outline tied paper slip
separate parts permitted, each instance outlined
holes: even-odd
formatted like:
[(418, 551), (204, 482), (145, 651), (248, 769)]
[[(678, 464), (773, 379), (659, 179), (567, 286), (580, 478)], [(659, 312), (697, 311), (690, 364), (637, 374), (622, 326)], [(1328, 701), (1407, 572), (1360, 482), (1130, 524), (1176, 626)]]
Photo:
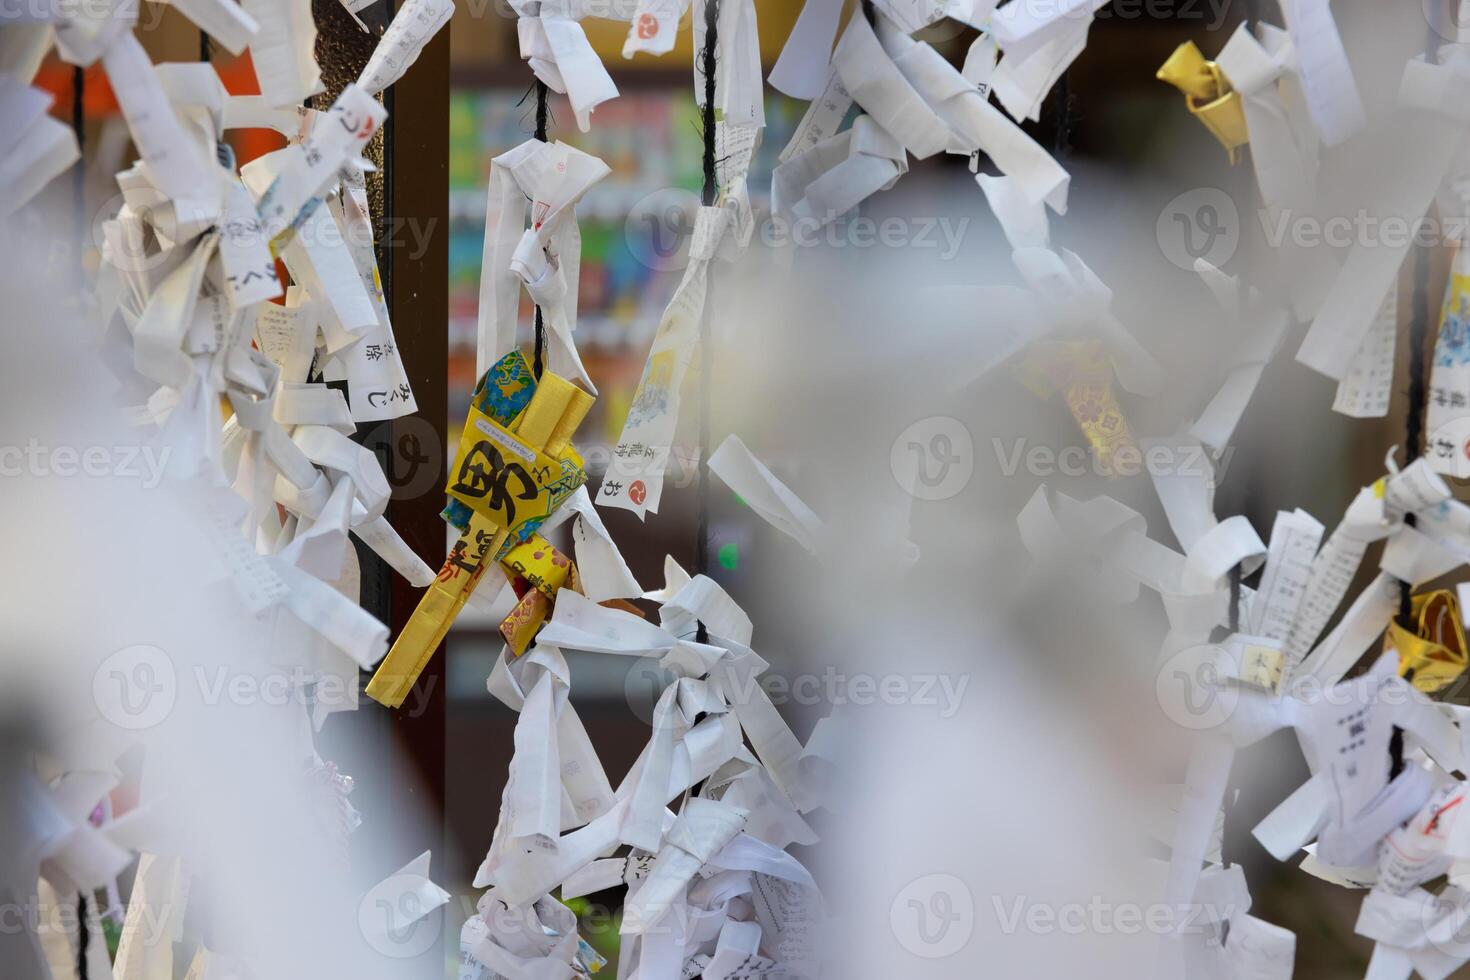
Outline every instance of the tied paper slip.
[(632, 15), (629, 30), (622, 49), (622, 57), (629, 59), (639, 52), (657, 55), (665, 54), (672, 50), (682, 15), (689, 5), (689, 0), (638, 0), (637, 6)]
[[(316, 119), (307, 138), (300, 146), (292, 144), (279, 152), (279, 169), (260, 195), (257, 206), (266, 236), (275, 250), (281, 247), (289, 237), (320, 205), (319, 197), (347, 163), (355, 160), (386, 119), (386, 110), (357, 85), (348, 85), (324, 117)], [(262, 161), (264, 156), (241, 170), (248, 187), (256, 190), (250, 178), (252, 168)]]
[[(596, 106), (617, 96), (617, 88), (589, 41), (581, 24), (567, 14), (565, 7), (553, 11), (546, 2), (537, 4), (529, 0), (513, 4), (519, 16), (517, 23), (520, 57), (529, 63), (536, 77), (553, 91), (568, 96), (579, 129), (583, 132), (589, 131), (591, 114)], [(534, 14), (526, 13), (533, 5), (538, 11)]]
[(532, 139), (492, 159), (487, 189), (477, 328), (477, 369), (481, 374), (516, 346), (520, 294), (523, 287), (542, 310), (548, 333), (547, 366), (555, 373), (578, 380), (591, 394), (597, 392), (579, 357), (572, 336), (576, 326), (582, 240), (575, 213), (578, 201), (611, 171), (603, 161), (560, 142), (550, 143)]
[(1225, 275), (1203, 259), (1195, 259), (1195, 270), (1202, 278), (1225, 313), (1227, 326), (1237, 337), (1232, 344), (1231, 364), (1224, 383), (1190, 429), (1192, 435), (1218, 451), (1224, 451), (1258, 385), (1265, 366), (1278, 351), (1290, 322), (1286, 311), (1267, 306), (1255, 290), (1242, 292), (1238, 278)]
[(1309, 109), (1324, 144), (1330, 147), (1338, 145), (1365, 128), (1366, 116), (1349, 61), (1328, 0), (1282, 0), (1281, 8), (1295, 49), (1298, 68)]
[(316, 28), (310, 5), (296, 0), (242, 0), (241, 4), (246, 14), (256, 21), (259, 29), (250, 44), (250, 53), (262, 95), (272, 106), (287, 108), (301, 105), (308, 97), (324, 91), (315, 57)]
[(303, 225), (301, 235), (293, 236), (280, 255), (293, 277), (304, 286), (312, 299), (320, 301), (317, 312), (327, 353), (333, 354), (359, 342), (367, 331), (378, 326), (378, 316), (375, 306), (343, 238), (343, 234), (331, 209), (324, 207), (315, 210)]
[[(1416, 147), (1416, 152), (1402, 156), (1402, 166), (1384, 180), (1378, 199), (1364, 212), (1380, 220), (1407, 221), (1412, 228), (1424, 217), (1461, 141), (1464, 126), (1470, 119), (1470, 99), (1466, 95), (1470, 74), (1454, 65), (1435, 65), (1416, 58), (1405, 65), (1398, 96), (1399, 116), (1387, 137)], [(1358, 242), (1351, 250), (1296, 355), (1298, 361), (1324, 375), (1341, 380), (1373, 324), (1407, 254), (1413, 236), (1405, 236), (1403, 241)]]
[(1058, 214), (1065, 214), (1069, 175), (1042, 147), (989, 102), (985, 94), (953, 67), (929, 45), (897, 34), (884, 44), (903, 74), (951, 131), (947, 152), (969, 156), (976, 150), (983, 151), (1001, 171), (1024, 190), (1029, 201), (1044, 201)]
[(1437, 341), (1435, 345), (1428, 400), (1426, 430), (1427, 457), (1435, 471), (1459, 478), (1470, 476), (1470, 249), (1462, 242), (1456, 251), (1443, 303)]
[(853, 102), (835, 69), (827, 69), (825, 81), (811, 102), (788, 142), (779, 155), (779, 162), (783, 163), (810, 150), (823, 140), (836, 135)]
[(454, 0), (409, 0), (397, 11), (370, 58), (358, 80), (358, 85), (370, 95), (377, 94), (401, 78), (418, 57), (430, 40), (447, 24), (454, 12)]
[(884, 35), (877, 34), (864, 18), (852, 18), (833, 54), (833, 63), (850, 95), (880, 126), (918, 160), (946, 151), (955, 135), (895, 62), (885, 43), (897, 41), (897, 30), (880, 19)]
[[(1239, 99), (1250, 150), (1249, 157), (1268, 217), (1274, 226), (1284, 227), (1292, 215), (1313, 209), (1321, 143), (1308, 111), (1295, 68), (1293, 46), (1286, 31), (1259, 22), (1259, 41), (1246, 23), (1241, 25), (1218, 56), (1218, 67)], [(1271, 250), (1284, 280), (1291, 283), (1292, 306), (1299, 320), (1312, 320), (1337, 271), (1337, 261), (1324, 249), (1307, 247), (1289, 235)], [(1228, 118), (1228, 94), (1224, 100), (1193, 106), (1202, 121), (1218, 111)]]
[[(1388, 414), (1394, 370), (1399, 292), (1396, 280), (1384, 300), (1372, 326), (1338, 386), (1332, 408), (1335, 412), (1356, 418), (1383, 418)], [(1430, 432), (1434, 429), (1431, 413)]]
[(280, 368), (283, 383), (306, 383), (314, 356), (317, 324), (311, 303), (303, 287), (293, 285), (288, 291), (286, 304), (263, 303), (257, 308), (255, 324), (256, 343), (262, 353)]
[(1058, 0), (1054, 3), (1011, 3), (999, 8), (991, 19), (992, 33), (1004, 55), (993, 79), (993, 90), (1001, 103), (1014, 118), (1038, 120), (1041, 106), (1058, 79), (1086, 47), (1088, 35), (1096, 11), (1106, 4), (1106, 0)]
[(1271, 532), (1268, 555), (1261, 581), (1250, 608), (1249, 629), (1252, 634), (1281, 642), (1287, 639), (1310, 580), (1313, 559), (1319, 547), (1326, 528), (1304, 511), (1299, 509), (1294, 512), (1278, 512)]
[(80, 154), (71, 128), (46, 113), (52, 99), (48, 94), (25, 85), (12, 76), (0, 72), (0, 118), (4, 135), (0, 135), (0, 184), (6, 192), (0, 203), (0, 218), (12, 213), (34, 197), (53, 179), (72, 165)]
[(110, 83), (134, 141), (142, 157), (154, 186), (172, 201), (177, 213), (192, 211), (199, 217), (218, 215), (219, 210), (217, 177), (211, 163), (203, 159), (197, 146), (185, 133), (167, 97), (151, 61), (131, 32), (125, 32), (107, 49), (102, 59)]
[(233, 55), (239, 55), (253, 40), (259, 32), (259, 25), (252, 16), (233, 0), (170, 0), (171, 4), (191, 21), (202, 31), (208, 34)]
[[(720, 4), (718, 11), (716, 62), (717, 66), (714, 90), (717, 121), (729, 128), (751, 127), (757, 132), (765, 125), (763, 81), (759, 41), (753, 0), (731, 0)], [(694, 61), (695, 103), (703, 108), (706, 86), (703, 72), (704, 60), (698, 57)], [(697, 16), (693, 25), (694, 50), (702, 50), (705, 44), (705, 17)]]
[(717, 476), (748, 505), (773, 526), (794, 538), (809, 552), (816, 553), (824, 528), (822, 521), (751, 452), (737, 435), (731, 433), (710, 457), (708, 463), (709, 471)]
[(631, 510), (642, 520), (647, 512), (657, 513), (679, 416), (681, 388), (699, 341), (700, 322), (704, 312), (709, 262), (717, 249), (727, 215), (723, 209), (705, 207), (698, 210), (690, 248), (690, 258), (682, 279), (662, 317), (621, 434), (613, 450), (611, 461), (596, 497), (597, 504)]
[[(321, 207), (322, 199), (313, 196), (290, 228), (274, 238), (280, 245), (279, 255), (295, 281), (305, 288), (309, 297), (317, 302), (315, 314), (320, 322), (327, 352), (332, 354), (359, 341), (365, 331), (378, 325), (378, 314), (348, 249), (331, 208)], [(264, 188), (263, 205), (284, 182), (299, 187), (303, 153), (301, 146), (291, 145), (253, 160), (240, 171), (245, 185), (257, 194)], [(274, 214), (283, 215), (290, 207), (284, 203), (290, 192), (275, 199), (271, 206)]]
[(225, 289), (232, 308), (237, 310), (281, 296), (283, 292), (269, 244), (253, 198), (239, 179), (230, 179), (225, 186), (224, 213), (219, 244), (219, 254), (225, 270)]
[(792, 98), (814, 100), (821, 97), (829, 79), (828, 65), (843, 7), (842, 0), (809, 0), (802, 4), (798, 18), (768, 78), (772, 87)]
[(327, 202), (333, 216), (345, 232), (348, 250), (377, 316), (377, 323), (363, 332), (362, 339), (337, 352), (334, 359), (342, 363), (341, 368), (348, 381), (352, 416), (355, 422), (378, 421), (400, 417), (417, 412), (417, 407), (392, 329), (380, 279), (373, 242), (373, 227), (365, 188), (358, 173), (356, 179), (346, 184), (340, 197), (334, 197)]
[(1287, 638), (1285, 649), (1288, 659), (1287, 678), (1292, 677), (1344, 596), (1361, 563), (1368, 544), (1389, 536), (1402, 527), (1403, 514), (1421, 510), (1450, 498), (1449, 488), (1431, 468), (1426, 460), (1421, 458), (1402, 471), (1361, 490), (1314, 560), (1309, 581), (1297, 617)]

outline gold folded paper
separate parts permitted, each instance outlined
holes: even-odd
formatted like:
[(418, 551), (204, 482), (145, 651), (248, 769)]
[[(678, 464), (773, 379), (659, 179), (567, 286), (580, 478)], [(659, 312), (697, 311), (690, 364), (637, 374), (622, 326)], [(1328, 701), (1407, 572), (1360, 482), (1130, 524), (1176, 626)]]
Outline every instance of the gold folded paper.
[(516, 657), (522, 655), (551, 612), (556, 595), (563, 587), (582, 592), (574, 563), (539, 535), (532, 535), (527, 541), (511, 549), (502, 559), (501, 568), (512, 583), (523, 582), (525, 591), (521, 595), (520, 600), (500, 626), (500, 631)]
[(1437, 590), (1412, 597), (1411, 605), (1412, 632), (1395, 622), (1390, 624), (1385, 640), (1385, 649), (1392, 648), (1398, 652), (1400, 675), (1405, 676), (1413, 669), (1411, 684), (1420, 691), (1432, 694), (1443, 690), (1464, 672), (1468, 663), (1465, 635), (1456, 593), (1448, 590)]
[(1157, 72), (1156, 78), (1178, 88), (1184, 94), (1188, 110), (1197, 117), (1227, 150), (1232, 164), (1237, 161), (1237, 149), (1249, 142), (1248, 129), (1240, 95), (1235, 91), (1217, 63), (1206, 60), (1194, 42), (1188, 41), (1180, 45)]
[[(535, 557), (535, 542), (554, 552), (544, 538), (531, 532), (521, 543), (512, 534), (533, 520), (543, 519), (585, 479), (582, 461), (569, 440), (591, 407), (593, 397), (565, 379), (545, 371), (527, 405), (508, 427), (472, 406), (462, 438), (458, 463), (445, 491), (471, 509), (468, 526), (455, 543), (441, 569), (365, 689), (368, 695), (388, 707), (399, 708), (488, 568), (513, 556), (552, 592), (576, 578), (568, 560), (556, 553), (565, 566)], [(518, 637), (521, 654), (550, 612), (550, 598), (536, 586), (529, 590), (547, 599), (539, 617), (523, 624)], [(513, 579), (519, 572), (505, 565), (507, 576)]]
[(1247, 644), (1244, 649), (1239, 671), (1239, 681), (1274, 694), (1278, 691), (1284, 671), (1285, 655), (1282, 651), (1273, 647), (1256, 644)]
[(1066, 342), (1046, 342), (1035, 345), (1019, 370), (1022, 382), (1039, 397), (1046, 398), (1059, 389), (1063, 392), (1066, 404), (1094, 453), (1101, 471), (1107, 475), (1117, 475), (1114, 458), (1121, 449), (1130, 448), (1141, 465), (1142, 458), (1116, 396), (1113, 385), (1113, 370), (1105, 347), (1100, 340)]

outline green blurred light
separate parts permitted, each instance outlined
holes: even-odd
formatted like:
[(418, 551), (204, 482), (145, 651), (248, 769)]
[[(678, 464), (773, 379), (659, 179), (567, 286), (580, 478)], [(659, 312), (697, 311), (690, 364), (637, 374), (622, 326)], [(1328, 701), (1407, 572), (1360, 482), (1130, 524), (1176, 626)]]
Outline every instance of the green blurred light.
[(729, 542), (720, 546), (717, 553), (718, 562), (724, 569), (732, 571), (736, 569), (739, 563), (739, 548), (737, 543)]

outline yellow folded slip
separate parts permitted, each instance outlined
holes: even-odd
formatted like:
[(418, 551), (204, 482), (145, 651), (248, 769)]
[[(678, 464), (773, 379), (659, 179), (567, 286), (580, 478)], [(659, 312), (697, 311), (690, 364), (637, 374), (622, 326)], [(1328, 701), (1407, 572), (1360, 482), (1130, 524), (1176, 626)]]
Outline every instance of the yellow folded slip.
[[(1045, 399), (1059, 389), (1063, 394), (1068, 408), (1088, 442), (1103, 474), (1115, 474), (1114, 458), (1121, 448), (1130, 447), (1136, 452), (1137, 447), (1113, 387), (1113, 370), (1105, 347), (1100, 340), (1067, 342), (1051, 342), (1036, 344), (1020, 368), (1020, 380), (1034, 393)], [(1135, 456), (1141, 461), (1141, 452)]]
[(1435, 693), (1447, 687), (1464, 672), (1467, 664), (1466, 641), (1456, 594), (1449, 590), (1437, 590), (1412, 597), (1411, 605), (1412, 632), (1394, 622), (1390, 624), (1385, 640), (1385, 648), (1391, 647), (1398, 651), (1401, 677), (1413, 670), (1412, 685), (1424, 693)]
[[(462, 432), (457, 463), (445, 491), (471, 510), (469, 524), (452, 548), (434, 583), (430, 586), (365, 689), (369, 696), (390, 708), (400, 706), (488, 568), (513, 556), (553, 593), (571, 575), (570, 562), (532, 530), (585, 480), (584, 464), (569, 440), (595, 400), (569, 381), (548, 372), (543, 374), (527, 406), (506, 426), (473, 404)], [(517, 652), (522, 653), (546, 617), (546, 612), (523, 626), (524, 641)], [(544, 558), (537, 556), (536, 542), (545, 547)], [(557, 566), (551, 552), (569, 567)]]
[(1194, 42), (1188, 41), (1180, 45), (1157, 72), (1157, 78), (1178, 88), (1184, 94), (1188, 110), (1197, 117), (1227, 150), (1232, 164), (1236, 161), (1236, 150), (1250, 141), (1240, 94), (1235, 91), (1217, 63), (1206, 60)]

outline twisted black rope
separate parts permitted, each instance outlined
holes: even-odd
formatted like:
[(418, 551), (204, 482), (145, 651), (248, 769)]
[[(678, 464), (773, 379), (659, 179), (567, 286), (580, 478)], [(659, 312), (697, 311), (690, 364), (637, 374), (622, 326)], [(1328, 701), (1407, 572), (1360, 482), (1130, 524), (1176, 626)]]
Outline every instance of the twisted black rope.
[(78, 943), (77, 974), (78, 980), (89, 980), (87, 950), (89, 943), (89, 927), (87, 919), (87, 905), (85, 892), (78, 892)]
[[(543, 372), (543, 359), (546, 337), (542, 308), (537, 304), (534, 311), (534, 346), (532, 368), (534, 377), (539, 381)], [(535, 83), (536, 107), (535, 138), (543, 142), (547, 141), (548, 110), (547, 85), (538, 78)]]
[[(1409, 382), (1406, 427), (1405, 466), (1422, 456), (1421, 446), (1427, 398), (1425, 357), (1429, 328), (1429, 304), (1428, 300), (1429, 260), (1427, 247), (1415, 245), (1414, 278), (1412, 298), (1412, 311), (1409, 334)], [(1412, 583), (1402, 579), (1399, 584), (1399, 605), (1397, 622), (1402, 629), (1412, 631)], [(1390, 779), (1396, 778), (1404, 769), (1402, 728), (1394, 726), (1390, 743), (1391, 770)], [(1405, 514), (1404, 524), (1412, 528), (1416, 523), (1415, 514)], [(1413, 674), (1410, 670), (1405, 679), (1412, 681)]]
[[(1415, 254), (1411, 320), (1409, 335), (1409, 403), (1407, 407), (1405, 465), (1411, 464), (1422, 455), (1421, 445), (1427, 399), (1425, 359), (1429, 314), (1428, 292), (1429, 262), (1427, 250), (1422, 247), (1415, 247)], [(1406, 629), (1411, 628), (1411, 582), (1400, 581), (1398, 624)], [(1410, 512), (1404, 518), (1406, 526), (1414, 526), (1417, 518)]]
[(1073, 120), (1072, 101), (1068, 71), (1063, 71), (1056, 84), (1058, 114), (1054, 144), (1054, 155), (1059, 161), (1066, 157), (1070, 150), (1070, 140)]
[[(696, 536), (694, 565), (697, 574), (707, 574), (709, 569), (710, 479), (707, 461), (711, 442), (711, 398), (713, 359), (710, 308), (712, 301), (712, 283), (707, 276), (704, 314), (701, 320), (700, 350), (699, 441)], [(703, 175), (702, 202), (705, 207), (714, 206), (718, 196), (716, 165), (716, 60), (719, 7), (718, 0), (706, 0), (704, 45), (698, 56), (703, 85), (701, 128), (703, 147), (702, 163)], [(696, 642), (708, 643), (708, 632), (701, 620), (697, 625)]]
[(78, 250), (76, 266), (80, 272), (84, 268), (82, 258), (86, 232), (85, 209), (85, 130), (84, 107), (85, 74), (83, 67), (75, 66), (73, 72), (72, 126), (78, 152), (78, 157), (73, 174), (75, 206), (74, 231)]
[[(72, 115), (72, 126), (78, 152), (78, 158), (73, 177), (76, 212), (75, 225), (75, 239), (77, 246), (77, 272), (84, 275), (82, 256), (84, 248), (85, 218), (84, 145), (85, 141), (84, 98), (85, 75), (83, 67), (75, 66), (73, 72)], [(79, 923), (78, 934), (77, 977), (81, 980), (88, 980), (86, 952), (89, 940), (86, 913), (85, 893), (78, 892)]]

